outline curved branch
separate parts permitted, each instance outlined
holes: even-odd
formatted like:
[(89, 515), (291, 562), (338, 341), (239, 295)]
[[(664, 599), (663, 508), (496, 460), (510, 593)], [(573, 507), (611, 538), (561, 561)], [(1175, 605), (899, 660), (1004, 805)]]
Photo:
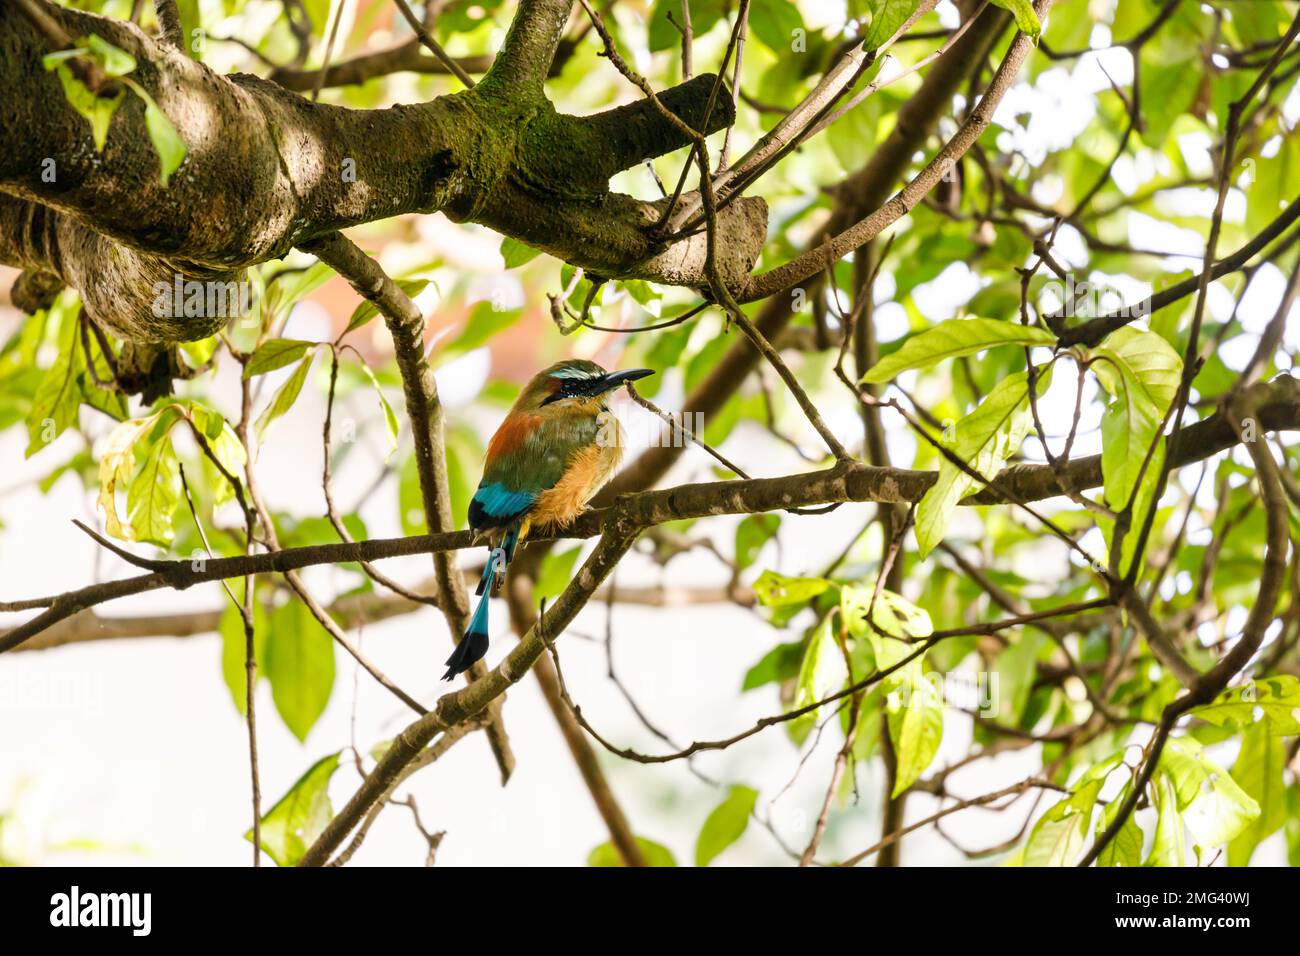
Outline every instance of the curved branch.
[[(700, 483), (624, 496), (612, 507), (586, 512), (564, 529), (543, 529), (530, 535), (530, 540), (595, 537), (613, 515), (624, 515), (640, 529), (681, 519), (764, 512), (850, 501), (908, 504), (919, 500), (936, 480), (936, 472), (842, 463), (830, 469), (775, 478)], [(163, 588), (185, 589), (199, 583), (260, 573), (283, 572), (315, 565), (365, 561), (468, 548), (475, 544), (469, 530), (447, 533), (309, 546), (264, 554), (212, 559), (196, 568), (188, 561), (154, 561), (150, 573), (38, 599), (0, 604), (0, 612), (44, 608), (39, 615), (0, 636), (0, 652), (7, 651), (71, 615), (104, 602)], [(1064, 494), (1050, 465), (1018, 465), (1004, 470), (989, 486), (961, 502), (966, 505), (1035, 501)], [(1300, 381), (1286, 376), (1247, 389), (1241, 400), (1251, 402), (1263, 431), (1300, 430)], [(1174, 467), (1203, 460), (1240, 441), (1230, 417), (1221, 413), (1185, 428), (1167, 451)], [(1100, 456), (1072, 460), (1066, 467), (1071, 487), (1084, 490), (1102, 484)]]

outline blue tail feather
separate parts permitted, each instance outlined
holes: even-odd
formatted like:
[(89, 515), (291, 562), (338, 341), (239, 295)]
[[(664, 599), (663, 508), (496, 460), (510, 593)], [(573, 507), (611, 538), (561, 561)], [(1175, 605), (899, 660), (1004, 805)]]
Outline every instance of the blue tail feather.
[[(498, 564), (503, 571), (505, 563), (494, 550), (490, 555), (476, 592), (479, 596), (476, 606), (466, 631), (446, 662), (448, 669), (442, 680), (450, 680), (468, 669), (485, 655), (489, 644), (489, 605), (493, 580), (497, 574)], [(510, 541), (507, 553), (513, 552), (514, 542)]]

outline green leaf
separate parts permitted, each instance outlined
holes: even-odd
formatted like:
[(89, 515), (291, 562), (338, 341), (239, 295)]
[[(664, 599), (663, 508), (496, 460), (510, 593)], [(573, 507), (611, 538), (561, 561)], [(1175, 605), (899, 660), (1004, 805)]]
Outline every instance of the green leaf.
[[(845, 585), (840, 588), (840, 608), (845, 627), (853, 638), (867, 641), (871, 650), (871, 665), (877, 669), (891, 668), (917, 650), (911, 639), (924, 639), (934, 631), (929, 614), (894, 592), (882, 588), (872, 605), (873, 587)], [(908, 671), (896, 671), (885, 678), (884, 687), (887, 691), (902, 687), (908, 680)], [(919, 666), (922, 657), (918, 657), (911, 665)], [(870, 610), (871, 622), (866, 618)]]
[(1242, 744), (1231, 775), (1242, 791), (1260, 807), (1260, 813), (1228, 845), (1228, 866), (1247, 866), (1258, 844), (1282, 827), (1286, 820), (1286, 786), (1283, 775), (1286, 762), (1286, 751), (1281, 737), (1272, 732), (1268, 722), (1261, 722), (1250, 727), (1242, 737)]
[(764, 545), (774, 538), (780, 526), (780, 515), (770, 514), (749, 515), (737, 525), (735, 537), (735, 558), (738, 570), (743, 570), (751, 566), (759, 555)]
[(1292, 867), (1300, 867), (1300, 785), (1293, 783), (1288, 787), (1286, 795), (1287, 819), (1285, 831), (1288, 864)]
[(314, 347), (317, 343), (302, 340), (288, 339), (272, 339), (262, 344), (252, 355), (244, 369), (244, 378), (248, 379), (285, 366), (302, 358), (308, 349)]
[(1201, 68), (1199, 56), (1189, 56), (1189, 52), (1194, 49), (1170, 42), (1145, 44), (1140, 59), (1140, 99), (1143, 106), (1144, 122), (1138, 132), (1143, 142), (1154, 149), (1160, 149), (1167, 140), (1176, 120), (1192, 108), (1200, 86)]
[(701, 867), (706, 866), (740, 837), (744, 832), (758, 797), (757, 790), (740, 785), (731, 787), (727, 796), (706, 818), (697, 840), (695, 851), (695, 865)]
[(500, 252), (506, 269), (512, 269), (522, 265), (540, 255), (540, 251), (524, 243), (506, 236), (501, 243)]
[(398, 419), (381, 386), (374, 373), (366, 363), (361, 362), (360, 367), (370, 382), (377, 396), (384, 414), (390, 445), (388, 459), (397, 451), (400, 427)]
[(178, 461), (169, 435), (163, 435), (151, 447), (140, 470), (130, 484), (127, 497), (127, 512), (133, 539), (152, 543), (164, 547), (170, 545), (174, 534), (172, 517), (180, 501), (182, 490)]
[(1260, 815), (1260, 807), (1236, 782), (1227, 772), (1205, 756), (1199, 743), (1191, 738), (1171, 738), (1161, 753), (1158, 771), (1169, 779), (1177, 794), (1178, 806), (1188, 827), (1196, 836), (1201, 846), (1208, 847), (1229, 842)]
[(896, 771), (892, 796), (897, 796), (913, 784), (930, 764), (937, 752), (942, 739), (944, 707), (943, 697), (938, 688), (924, 674), (921, 659), (916, 659), (895, 674), (902, 678), (886, 695), (886, 711), (890, 734), (896, 756)]
[(275, 393), (270, 404), (257, 419), (255, 426), (257, 437), (261, 441), (270, 425), (290, 409), (299, 395), (314, 357), (314, 351), (310, 351), (301, 361), (294, 371)]
[(186, 146), (172, 122), (148, 93), (139, 85), (130, 81), (126, 81), (131, 89), (144, 102), (146, 130), (160, 162), (160, 179), (164, 188), (168, 185), (171, 175), (179, 168), (186, 154)]
[[(1097, 859), (1097, 865), (1103, 867), (1137, 867), (1141, 865), (1141, 857), (1143, 846), (1143, 834), (1135, 819), (1135, 815), (1131, 813), (1114, 837), (1102, 850)], [(1131, 783), (1126, 783), (1112, 801), (1104, 808), (1095, 837), (1099, 837), (1114, 819), (1130, 791)]]
[(277, 290), (280, 306), (288, 308), (300, 302), (335, 275), (333, 269), (323, 262), (317, 261), (306, 268), (297, 270), (277, 279), (273, 288)]
[(186, 147), (174, 125), (158, 105), (151, 100), (146, 105), (145, 115), (147, 132), (160, 160), (160, 179), (163, 186), (167, 186), (173, 173), (179, 168), (186, 155)]
[[(224, 681), (230, 691), (234, 706), (241, 716), (246, 714), (247, 695), (246, 642), (242, 617), (238, 609), (228, 602), (220, 619), (218, 630), (222, 640), (221, 667)], [(255, 601), (253, 608), (254, 638), (254, 658), (257, 665), (257, 679), (264, 678), (265, 645), (268, 632), (268, 620), (263, 601)], [(242, 598), (242, 590), (236, 588), (233, 593)]]
[[(340, 753), (335, 753), (314, 763), (262, 819), (260, 834), (262, 847), (279, 866), (293, 866), (301, 859), (310, 845), (318, 838), (334, 815), (328, 792), (329, 781), (339, 765)], [(245, 839), (252, 840), (252, 830), (245, 833)]]
[(775, 53), (787, 54), (791, 51), (796, 30), (804, 29), (804, 23), (796, 5), (788, 0), (752, 0), (749, 12), (749, 27), (758, 40)]
[[(194, 41), (196, 33), (202, 34), (201, 0), (177, 0), (177, 9), (180, 21), (182, 38), (182, 46), (187, 55), (196, 60), (201, 59), (199, 55), (198, 46)], [(227, 5), (224, 10), (228, 11), (232, 8)]]
[(292, 599), (271, 613), (266, 644), (266, 675), (271, 684), (277, 710), (291, 731), (303, 742), (325, 708), (331, 696), (335, 677), (334, 647), (331, 638), (301, 601)]
[[(485, 450), (477, 432), (467, 421), (460, 420), (448, 423), (445, 432), (445, 446), (447, 462), (447, 475), (452, 513), (458, 529), (466, 527), (469, 503), (476, 490), (481, 473)], [(422, 501), (417, 500), (416, 505), (421, 514), (419, 527), (423, 529)], [(418, 487), (415, 498), (419, 499)], [(418, 486), (418, 473), (415, 480)]]
[(863, 49), (874, 50), (893, 36), (903, 25), (919, 5), (917, 0), (868, 0), (867, 6), (871, 14), (870, 24), (864, 36)]
[(747, 671), (742, 683), (742, 691), (751, 690), (769, 683), (791, 679), (798, 674), (803, 656), (803, 646), (801, 642), (794, 641), (777, 645)]
[(1030, 0), (993, 0), (994, 4), (1011, 12), (1019, 29), (1036, 41), (1041, 34), (1041, 24)]
[[(209, 439), (209, 445), (214, 456), (230, 476), (239, 480), (247, 460), (245, 449), (230, 425), (221, 419), (221, 430), (215, 439)], [(235, 498), (235, 486), (223, 475), (214, 478), (214, 504), (219, 506)]]
[(822, 593), (831, 586), (831, 582), (821, 578), (809, 578), (787, 577), (767, 569), (754, 583), (753, 588), (758, 601), (767, 607), (779, 607), (802, 603)]
[(1208, 704), (1192, 709), (1191, 715), (1218, 726), (1241, 730), (1252, 728), (1256, 723), (1257, 717), (1264, 722), (1268, 733), (1288, 736), (1300, 734), (1300, 680), (1291, 675), (1280, 675), (1251, 682), (1241, 687), (1226, 690)]
[(1045, 639), (1043, 635), (1035, 631), (1023, 630), (995, 658), (993, 670), (999, 677), (999, 716), (1011, 726), (1016, 726), (1028, 700), (1037, 672), (1037, 661), (1039, 649)]
[(49, 57), (45, 57), (47, 69), (54, 67), (62, 85), (65, 97), (70, 106), (90, 124), (95, 149), (101, 153), (104, 149), (112, 116), (124, 98), (124, 92), (120, 90), (112, 97), (101, 97), (91, 91), (75, 76), (64, 62), (51, 62)]
[[(372, 301), (364, 300), (353, 313), (345, 330), (344, 335), (366, 325), (378, 314), (378, 308)], [(409, 279), (397, 281), (397, 285), (408, 297), (413, 298), (419, 294), (429, 283), (429, 279)]]
[(862, 379), (867, 383), (885, 383), (905, 371), (932, 366), (943, 360), (973, 354), (993, 347), (1007, 345), (1036, 346), (1051, 346), (1055, 340), (1051, 333), (1038, 327), (994, 319), (969, 318), (947, 320), (906, 340), (900, 348), (877, 363)]
[[(827, 673), (828, 665), (835, 660), (835, 643), (831, 633), (833, 614), (826, 614), (814, 629), (808, 640), (799, 669), (794, 699), (790, 710), (795, 711), (811, 706), (826, 696), (830, 683)], [(789, 722), (787, 729), (792, 739), (801, 743), (811, 729), (817, 723), (820, 706)]]
[[(1182, 369), (1182, 360), (1168, 343), (1156, 333), (1124, 327), (1109, 335), (1094, 352), (1091, 367), (1104, 388), (1113, 398), (1102, 418), (1104, 496), (1111, 509), (1120, 510), (1127, 505), (1151, 447), (1159, 432), (1162, 421), (1177, 393)], [(1153, 459), (1142, 476), (1144, 481), (1157, 482), (1160, 470)]]
[[(673, 867), (677, 865), (672, 852), (660, 844), (642, 837), (635, 837), (636, 841), (647, 864), (652, 867)], [(622, 867), (622, 859), (612, 842), (607, 842), (594, 848), (589, 855), (587, 862), (590, 867)]]
[(534, 590), (534, 597), (539, 600), (544, 599), (551, 600), (558, 596), (570, 582), (574, 567), (582, 549), (581, 544), (561, 551), (550, 550), (543, 560)]
[(1160, 867), (1182, 867), (1185, 859), (1185, 837), (1183, 821), (1179, 813), (1178, 802), (1173, 782), (1168, 774), (1159, 774), (1155, 782), (1155, 802), (1158, 815), (1153, 845), (1145, 865)]
[(116, 489), (130, 481), (135, 467), (135, 445), (151, 433), (165, 413), (161, 411), (149, 417), (128, 420), (118, 425), (109, 433), (103, 448), (98, 468), (99, 493), (97, 503), (104, 510), (106, 531), (110, 536), (125, 540), (132, 540), (129, 527), (121, 525), (116, 504)]
[(498, 333), (518, 321), (522, 314), (521, 309), (497, 309), (490, 300), (478, 303), (468, 318), (465, 326), (455, 338), (438, 349), (438, 356), (443, 360), (472, 351), (484, 345)]
[(427, 533), (426, 518), (423, 507), (423, 500), (418, 468), (414, 453), (402, 463), (398, 478), (398, 493), (399, 519), (404, 536)]
[(114, 77), (121, 77), (136, 70), (136, 60), (130, 54), (97, 35), (91, 34), (79, 39), (76, 45), (86, 48), (105, 74)]
[[(668, 19), (670, 13), (677, 24), (682, 24), (682, 0), (657, 0), (648, 22), (648, 45), (651, 52), (678, 48), (681, 43), (681, 35)], [(693, 33), (697, 42), (717, 24), (722, 15), (722, 0), (690, 0), (690, 7)]]
[(66, 305), (66, 299), (61, 298), (56, 308), (60, 318), (57, 356), (37, 387), (26, 422), (29, 436), (26, 457), (30, 457), (50, 443), (69, 427), (77, 423), (81, 392), (77, 379), (84, 369), (84, 357), (78, 342), (79, 319), (76, 310)]
[(1025, 867), (1068, 866), (1076, 862), (1090, 828), (1092, 813), (1105, 779), (1105, 774), (1086, 775), (1071, 793), (1048, 810), (1036, 823), (1027, 842), (1022, 862)]
[[(1029, 398), (1028, 372), (1020, 372), (1003, 379), (974, 411), (956, 424), (951, 451), (985, 479), (993, 479), (1020, 446), (1032, 426)], [(920, 557), (924, 558), (942, 540), (952, 515), (962, 499), (982, 486), (980, 481), (945, 457), (940, 460), (937, 481), (925, 494), (917, 506), (915, 528)], [(1050, 381), (1050, 370), (1037, 376), (1041, 387), (1045, 389)]]

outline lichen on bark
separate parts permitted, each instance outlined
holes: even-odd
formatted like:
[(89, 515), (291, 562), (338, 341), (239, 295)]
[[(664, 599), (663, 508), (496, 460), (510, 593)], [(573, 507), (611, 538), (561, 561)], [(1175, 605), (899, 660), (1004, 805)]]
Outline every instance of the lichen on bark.
[[(77, 288), (92, 319), (127, 341), (165, 345), (207, 337), (233, 315), (159, 315), (157, 283), (238, 281), (247, 267), (283, 256), (297, 245), (353, 225), (404, 214), (442, 212), (454, 220), (480, 223), (606, 278), (632, 277), (697, 288), (707, 287), (703, 234), (665, 243), (652, 234), (663, 205), (609, 191), (608, 180), (618, 172), (688, 144), (680, 132), (646, 100), (583, 118), (557, 112), (543, 93), (561, 3), (530, 7), (540, 18), (532, 33), (516, 22), (488, 75), (475, 88), (421, 103), (360, 111), (314, 102), (264, 79), (242, 74), (223, 76), (125, 22), (40, 2), (73, 38), (95, 33), (136, 58), (133, 76), (170, 118), (187, 146), (186, 159), (164, 187), (139, 100), (128, 95), (113, 116), (104, 152), (95, 151), (88, 123), (67, 104), (57, 77), (42, 67), (46, 41), (8, 5), (0, 5), (0, 261), (26, 270), (16, 301), (31, 304), (60, 283)], [(719, 270), (728, 282), (747, 276), (766, 238), (766, 205), (757, 199), (734, 202), (718, 216)], [(726, 88), (707, 109), (715, 78), (703, 76), (661, 93), (661, 101), (688, 125), (707, 133), (729, 126), (735, 114)]]

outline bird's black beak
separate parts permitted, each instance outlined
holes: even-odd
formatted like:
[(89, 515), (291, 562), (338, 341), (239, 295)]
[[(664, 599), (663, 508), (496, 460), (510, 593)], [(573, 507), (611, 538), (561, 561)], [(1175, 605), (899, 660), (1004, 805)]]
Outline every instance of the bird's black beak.
[(628, 382), (635, 381), (654, 374), (654, 370), (642, 368), (616, 371), (607, 374), (595, 382), (593, 390), (593, 394), (602, 394), (612, 390)]

